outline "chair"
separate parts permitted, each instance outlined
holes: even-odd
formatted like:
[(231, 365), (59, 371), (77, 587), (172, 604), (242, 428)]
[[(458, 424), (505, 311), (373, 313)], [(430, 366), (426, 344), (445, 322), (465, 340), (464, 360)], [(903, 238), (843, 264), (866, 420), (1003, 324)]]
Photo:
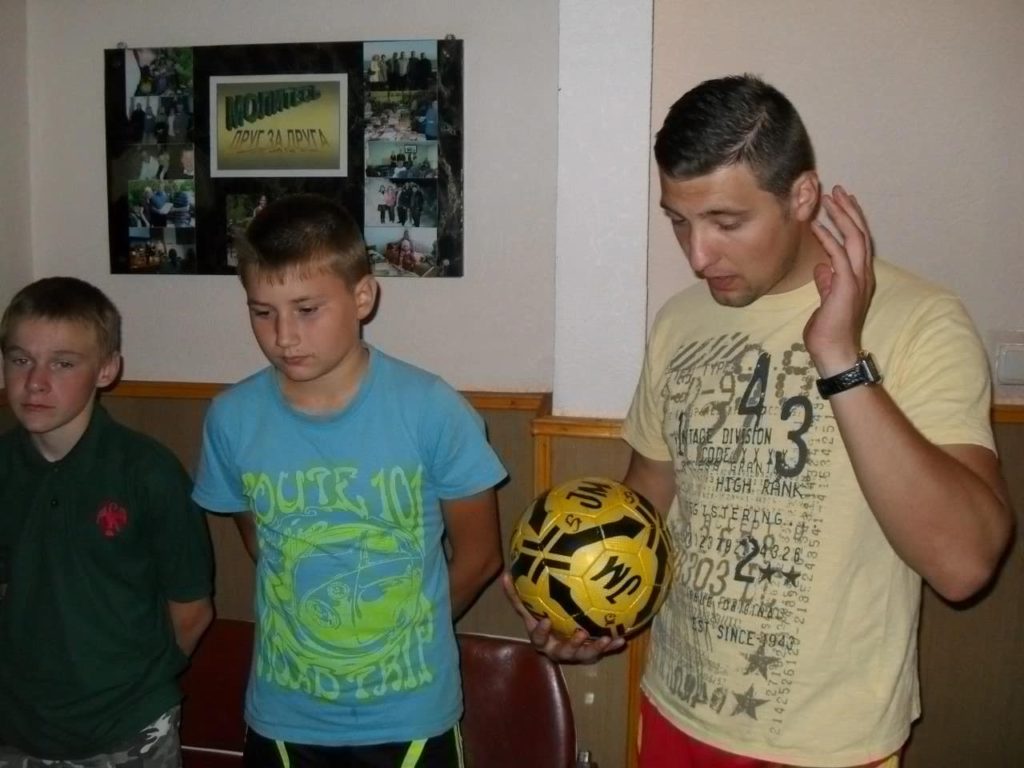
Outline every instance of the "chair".
[[(458, 633), (465, 706), (462, 731), (468, 768), (573, 768), (576, 736), (570, 701), (560, 668), (525, 641), (470, 633)], [(217, 618), (202, 639), (181, 682), (184, 693), (181, 734), (183, 768), (234, 768), (241, 766), (245, 732), (243, 716), (244, 695), (252, 657), (253, 623)]]
[(241, 765), (245, 733), (243, 714), (244, 696), (252, 657), (253, 623), (244, 621), (216, 619), (204, 636), (192, 657), (191, 665), (181, 679), (183, 693), (181, 735), (183, 768), (234, 768)]
[(465, 711), (462, 726), (467, 768), (572, 768), (575, 759), (576, 735), (571, 705), (561, 670), (557, 664), (538, 652), (527, 641), (469, 633), (457, 633), (460, 651)]

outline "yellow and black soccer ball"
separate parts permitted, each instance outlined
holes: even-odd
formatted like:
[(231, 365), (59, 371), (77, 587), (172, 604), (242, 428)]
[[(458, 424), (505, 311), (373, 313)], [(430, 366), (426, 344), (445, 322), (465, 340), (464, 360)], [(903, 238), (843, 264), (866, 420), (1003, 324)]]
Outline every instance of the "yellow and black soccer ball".
[(567, 637), (580, 627), (593, 637), (627, 635), (647, 625), (663, 602), (671, 580), (674, 553), (667, 531), (657, 511), (643, 496), (617, 481), (599, 477), (585, 477), (563, 483), (538, 496), (526, 509), (512, 534), (509, 570), (516, 590), (525, 607), (538, 618), (548, 617), (556, 634)]

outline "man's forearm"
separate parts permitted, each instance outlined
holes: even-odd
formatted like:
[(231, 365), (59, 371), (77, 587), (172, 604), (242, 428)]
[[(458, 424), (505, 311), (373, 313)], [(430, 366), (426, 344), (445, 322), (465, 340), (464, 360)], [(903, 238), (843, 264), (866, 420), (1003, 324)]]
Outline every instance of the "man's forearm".
[(980, 446), (935, 446), (919, 433), (882, 387), (859, 387), (831, 398), (830, 402), (860, 486), (875, 517), (896, 553), (940, 594), (951, 600), (964, 600), (987, 583), (1006, 546), (1013, 525), (1005, 488), (994, 454)]

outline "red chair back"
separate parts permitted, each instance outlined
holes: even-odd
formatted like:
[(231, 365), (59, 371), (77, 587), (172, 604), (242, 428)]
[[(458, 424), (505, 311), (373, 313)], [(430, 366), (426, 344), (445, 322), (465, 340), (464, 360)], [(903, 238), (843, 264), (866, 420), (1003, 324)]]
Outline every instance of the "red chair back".
[(571, 704), (560, 667), (526, 641), (467, 633), (458, 633), (461, 661), (465, 713), (461, 725), (468, 768), (572, 768), (575, 758), (576, 736)]
[(181, 679), (184, 696), (182, 707), (181, 739), (183, 768), (232, 768), (240, 766), (246, 728), (243, 717), (244, 697), (252, 658), (253, 623), (244, 621), (217, 619), (212, 624), (193, 655), (190, 667)]

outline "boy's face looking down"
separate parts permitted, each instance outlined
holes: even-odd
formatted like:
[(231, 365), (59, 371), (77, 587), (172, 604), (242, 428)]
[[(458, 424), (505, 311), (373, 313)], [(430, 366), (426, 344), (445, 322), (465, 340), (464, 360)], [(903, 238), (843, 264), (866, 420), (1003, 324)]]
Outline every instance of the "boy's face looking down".
[(334, 398), (348, 396), (357, 385), (368, 355), (361, 342), (361, 324), (372, 311), (376, 298), (377, 287), (373, 276), (365, 276), (352, 287), (336, 273), (313, 266), (308, 272), (294, 268), (282, 275), (248, 274), (244, 282), (253, 332), (262, 352), (282, 376), (281, 385), (286, 398), (298, 407), (318, 410), (330, 408)]
[(804, 230), (816, 211), (818, 199), (818, 182), (814, 172), (803, 173), (794, 183), (788, 197), (781, 198), (761, 188), (746, 164), (733, 164), (691, 179), (674, 179), (662, 171), (660, 175), (662, 208), (672, 224), (673, 231), (694, 273), (706, 282), (714, 300), (723, 306), (740, 307), (749, 305), (764, 295), (787, 292), (804, 284), (812, 278), (816, 253), (804, 246)]
[(120, 370), (120, 355), (107, 356), (101, 350), (95, 329), (82, 322), (27, 317), (17, 322), (9, 334), (3, 362), (4, 380), (11, 409), (45, 456), (50, 459), (59, 458), (71, 449), (84, 432), (91, 416), (96, 390), (112, 383)]

